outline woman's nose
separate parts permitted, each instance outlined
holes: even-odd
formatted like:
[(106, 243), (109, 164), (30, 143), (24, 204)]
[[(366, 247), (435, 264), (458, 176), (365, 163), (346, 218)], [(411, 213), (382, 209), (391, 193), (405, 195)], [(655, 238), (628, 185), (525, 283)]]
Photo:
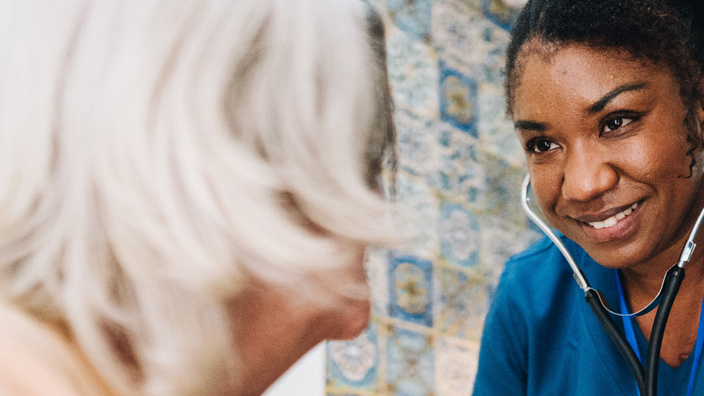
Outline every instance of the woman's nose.
[(562, 188), (562, 197), (568, 200), (584, 202), (597, 198), (606, 192), (614, 188), (618, 183), (618, 174), (615, 168), (604, 154), (588, 147), (581, 147), (567, 152), (567, 157), (565, 161)]

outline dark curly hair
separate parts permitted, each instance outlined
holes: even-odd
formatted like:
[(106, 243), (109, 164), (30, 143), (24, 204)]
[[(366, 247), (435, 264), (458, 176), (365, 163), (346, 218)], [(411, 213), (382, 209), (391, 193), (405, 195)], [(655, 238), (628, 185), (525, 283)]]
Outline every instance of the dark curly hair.
[(700, 80), (704, 63), (704, 1), (674, 0), (530, 0), (521, 12), (511, 34), (511, 40), (507, 50), (505, 91), (507, 100), (507, 112), (510, 117), (513, 111), (514, 92), (521, 74), (522, 60), (534, 44), (558, 49), (571, 44), (583, 44), (599, 50), (614, 49), (625, 50), (634, 57), (667, 67), (678, 82), (682, 99), (689, 112), (685, 120), (690, 132), (688, 138), (692, 145), (690, 152), (694, 166), (693, 152), (701, 143), (696, 130), (694, 111), (701, 96)]

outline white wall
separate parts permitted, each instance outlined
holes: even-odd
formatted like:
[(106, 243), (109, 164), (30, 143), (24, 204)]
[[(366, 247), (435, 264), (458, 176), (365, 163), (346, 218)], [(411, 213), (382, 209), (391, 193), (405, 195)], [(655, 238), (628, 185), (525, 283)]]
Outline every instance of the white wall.
[(325, 343), (322, 342), (304, 356), (262, 395), (264, 396), (324, 396), (325, 392)]

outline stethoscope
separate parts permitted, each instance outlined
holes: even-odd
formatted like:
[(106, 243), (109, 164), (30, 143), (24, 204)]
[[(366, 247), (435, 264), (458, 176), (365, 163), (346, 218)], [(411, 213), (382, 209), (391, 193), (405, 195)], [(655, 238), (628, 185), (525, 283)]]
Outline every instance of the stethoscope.
[[(552, 241), (558, 248), (572, 269), (576, 282), (584, 292), (586, 301), (602, 325), (606, 333), (626, 360), (634, 376), (640, 395), (645, 396), (657, 396), (657, 378), (660, 353), (664, 331), (671, 308), (685, 275), (685, 266), (689, 261), (696, 246), (694, 241), (704, 217), (704, 208), (700, 213), (691, 231), (678, 261), (665, 275), (660, 290), (654, 299), (645, 307), (633, 313), (628, 313), (619, 283), (620, 298), (622, 313), (612, 310), (601, 292), (592, 288), (579, 267), (565, 246), (549, 225), (544, 222), (529, 206), (530, 174), (524, 178), (521, 193), (521, 203), (524, 210), (529, 217)], [(645, 368), (641, 363), (637, 354), (638, 349), (633, 335), (630, 318), (643, 315), (655, 309), (658, 305), (647, 350)], [(701, 353), (704, 329), (700, 320), (699, 332), (695, 349), (695, 358), (689, 385), (689, 394), (691, 394), (695, 373)], [(609, 314), (623, 318), (627, 335), (622, 334)]]

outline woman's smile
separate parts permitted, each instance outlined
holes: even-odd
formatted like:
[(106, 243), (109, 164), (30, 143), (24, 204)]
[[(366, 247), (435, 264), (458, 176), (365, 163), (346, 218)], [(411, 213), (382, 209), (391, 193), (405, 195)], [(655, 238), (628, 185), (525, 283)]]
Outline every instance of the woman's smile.
[(610, 228), (616, 225), (621, 220), (628, 216), (638, 207), (638, 203), (634, 203), (634, 204), (624, 210), (619, 212), (615, 215), (609, 217), (603, 221), (597, 221), (591, 222), (585, 221), (591, 226), (597, 229)]
[[(583, 232), (589, 237), (593, 239), (597, 242), (608, 242), (626, 238), (637, 230), (637, 225), (639, 218), (639, 205), (637, 202), (622, 210), (618, 209), (606, 211), (602, 214), (581, 216), (575, 219), (583, 228)], [(591, 219), (607, 217), (601, 221), (598, 220), (590, 221)], [(618, 213), (609, 216), (613, 211)]]
[(513, 117), (517, 135), (524, 146), (533, 188), (542, 210), (552, 225), (579, 244), (598, 262), (606, 267), (624, 268), (658, 260), (659, 255), (684, 239), (703, 199), (698, 192), (702, 177), (701, 166), (691, 167), (695, 155), (701, 163), (701, 151), (693, 151), (690, 134), (702, 132), (689, 129), (688, 117), (704, 118), (704, 110), (689, 111), (680, 97), (677, 81), (666, 68), (633, 59), (628, 53), (599, 50), (575, 43), (557, 49), (529, 46), (533, 52), (525, 54), (514, 96)]

